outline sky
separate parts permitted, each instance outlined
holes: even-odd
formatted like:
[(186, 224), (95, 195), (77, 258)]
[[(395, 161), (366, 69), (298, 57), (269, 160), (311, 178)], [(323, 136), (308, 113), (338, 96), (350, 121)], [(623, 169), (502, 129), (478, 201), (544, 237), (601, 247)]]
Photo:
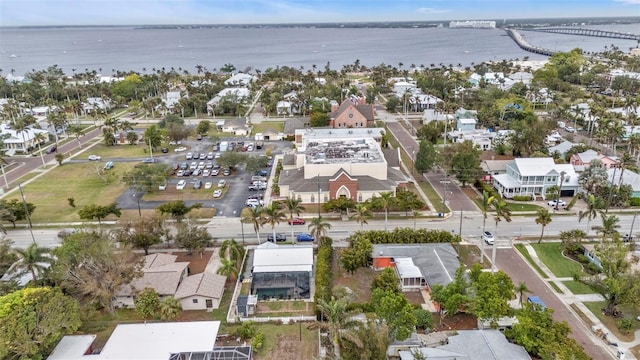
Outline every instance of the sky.
[(400, 21), (471, 20), (494, 19), (579, 17), (640, 16), (640, 0), (0, 0), (0, 26), (88, 25), (150, 25), (173, 24), (262, 24), (285, 23)]

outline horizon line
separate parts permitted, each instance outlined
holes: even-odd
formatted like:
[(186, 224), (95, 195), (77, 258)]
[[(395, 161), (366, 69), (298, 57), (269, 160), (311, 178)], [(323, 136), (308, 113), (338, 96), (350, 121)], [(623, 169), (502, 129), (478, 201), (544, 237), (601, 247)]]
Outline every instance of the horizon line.
[(31, 28), (62, 27), (164, 27), (172, 27), (209, 26), (273, 26), (277, 25), (298, 26), (327, 25), (366, 24), (388, 24), (419, 23), (423, 24), (444, 23), (454, 21), (491, 21), (524, 20), (530, 20), (565, 19), (569, 20), (574, 19), (633, 19), (640, 24), (640, 18), (633, 16), (607, 16), (599, 17), (595, 16), (579, 17), (564, 17), (549, 17), (529, 18), (525, 17), (519, 18), (488, 18), (458, 19), (434, 20), (407, 20), (385, 21), (378, 20), (364, 21), (332, 22), (282, 22), (270, 23), (266, 22), (246, 23), (186, 23), (142, 24), (53, 24), (31, 25), (14, 25), (0, 26), (0, 29), (15, 28)]

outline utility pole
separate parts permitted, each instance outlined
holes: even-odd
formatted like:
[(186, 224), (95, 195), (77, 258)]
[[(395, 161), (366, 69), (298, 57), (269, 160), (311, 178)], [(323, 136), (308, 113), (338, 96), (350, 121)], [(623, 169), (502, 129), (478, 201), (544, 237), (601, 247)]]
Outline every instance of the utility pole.
[(462, 230), (463, 214), (463, 210), (461, 210), (460, 213), (459, 231), (459, 235), (462, 239)]
[(25, 213), (28, 221), (28, 226), (33, 243), (36, 244), (35, 238), (32, 229), (32, 224), (31, 220), (26, 201), (21, 184), (22, 183), (18, 183), (18, 185), (22, 200), (24, 208)]
[(319, 172), (317, 177), (318, 193), (318, 217), (320, 220), (321, 216), (321, 209), (320, 197), (321, 193), (320, 182), (320, 175)]
[(633, 217), (629, 234), (629, 240), (630, 242), (633, 241), (633, 230), (636, 218), (638, 213), (636, 212)]

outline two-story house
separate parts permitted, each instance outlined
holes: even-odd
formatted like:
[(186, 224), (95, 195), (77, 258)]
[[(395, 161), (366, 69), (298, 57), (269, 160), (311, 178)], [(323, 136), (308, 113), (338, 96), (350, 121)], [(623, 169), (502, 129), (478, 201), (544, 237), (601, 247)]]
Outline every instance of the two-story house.
[(550, 187), (554, 186), (561, 186), (561, 196), (573, 196), (578, 190), (579, 186), (578, 181), (578, 177), (571, 164), (555, 164), (553, 158), (547, 158), (523, 158), (515, 159), (507, 165), (506, 173), (493, 176), (493, 186), (499, 194), (506, 198), (512, 198), (515, 196), (528, 196), (535, 197), (539, 196), (544, 199)]
[(577, 171), (582, 171), (587, 168), (592, 160), (598, 159), (602, 161), (604, 168), (609, 169), (619, 167), (619, 163), (617, 157), (604, 155), (594, 150), (590, 149), (580, 153), (573, 154), (570, 158), (570, 164), (574, 166)]

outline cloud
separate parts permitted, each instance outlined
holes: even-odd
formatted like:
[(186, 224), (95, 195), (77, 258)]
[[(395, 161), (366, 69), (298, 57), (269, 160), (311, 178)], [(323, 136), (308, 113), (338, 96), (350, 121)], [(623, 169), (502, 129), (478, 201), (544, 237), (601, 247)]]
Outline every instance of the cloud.
[[(425, 14), (438, 14), (447, 13), (451, 11), (447, 9), (425, 8), (419, 8), (417, 11), (417, 12)], [(632, 1), (634, 0), (630, 0)]]
[(640, 5), (640, 0), (614, 0), (614, 1), (622, 3), (626, 5)]

